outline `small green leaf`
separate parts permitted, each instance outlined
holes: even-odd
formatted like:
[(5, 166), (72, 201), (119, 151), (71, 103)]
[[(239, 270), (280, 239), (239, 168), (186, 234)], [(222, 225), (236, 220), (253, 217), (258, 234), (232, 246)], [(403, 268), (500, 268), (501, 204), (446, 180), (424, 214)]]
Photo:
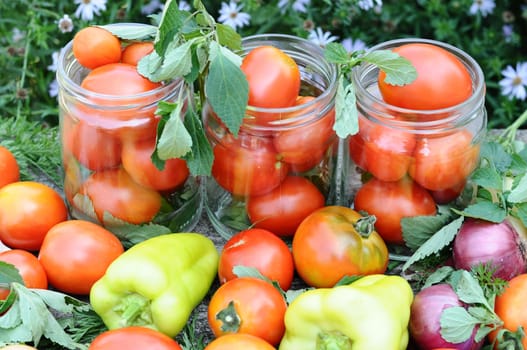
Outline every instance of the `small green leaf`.
[[(173, 108), (160, 136), (157, 142), (157, 155), (162, 160), (167, 160), (173, 158), (180, 158), (187, 154), (191, 149), (192, 143), (192, 139), (182, 120), (182, 103), (172, 103)], [(168, 103), (164, 102), (165, 106)]]
[(211, 41), (210, 54), (213, 58), (210, 63), (209, 70), (205, 83), (205, 93), (212, 108), (217, 115), (226, 125), (231, 132), (236, 136), (244, 118), (248, 100), (248, 83), (246, 77), (239, 67), (223, 54), (218, 43)]
[(24, 283), (22, 278), (17, 268), (13, 265), (9, 263), (3, 262), (5, 261), (0, 261), (0, 284), (9, 284), (14, 282), (22, 284)]
[(523, 203), (518, 203), (513, 206), (511, 210), (512, 211), (513, 211), (515, 215), (522, 223), (526, 228), (527, 226), (527, 202)]
[[(3, 301), (2, 307), (0, 309), (2, 315), (0, 318), (0, 329), (7, 329), (14, 328), (21, 324), (22, 320), (19, 307), (20, 301), (16, 293), (13, 288), (7, 299), (8, 300)], [(0, 337), (0, 339), (6, 339), (1, 337)]]
[(423, 289), (432, 285), (440, 283), (445, 281), (448, 280), (454, 270), (454, 268), (450, 266), (444, 266), (437, 268), (433, 273), (428, 276), (422, 288), (424, 288)]
[(346, 138), (347, 136), (356, 134), (359, 130), (358, 115), (356, 104), (356, 98), (354, 88), (351, 82), (346, 83), (345, 78), (341, 75), (339, 78), (336, 95), (335, 104), (335, 113), (336, 119), (333, 127), (339, 138)]
[(479, 304), (483, 305), (487, 307), (487, 309), (492, 310), (492, 308), (489, 304), (486, 298), (483, 290), (474, 276), (469, 272), (464, 270), (460, 270), (455, 272), (459, 274), (459, 276), (452, 285), (452, 287), (458, 296), (460, 300), (468, 304)]
[[(150, 73), (147, 76), (151, 81), (158, 82), (170, 80), (178, 78), (182, 78), (191, 72), (192, 68), (192, 53), (191, 48), (195, 41), (190, 40), (179, 44), (173, 43), (167, 51), (162, 61), (162, 63), (159, 67), (159, 60), (154, 52), (144, 57), (138, 64), (138, 70), (142, 75), (144, 71)], [(152, 67), (157, 67), (153, 72)]]
[(485, 159), (493, 164), (500, 173), (504, 173), (510, 166), (512, 162), (511, 156), (505, 149), (502, 145), (496, 142), (486, 142), (482, 144), (480, 155), (481, 159)]
[(507, 200), (512, 203), (522, 203), (527, 202), (527, 174), (524, 174), (520, 179), (519, 181), (508, 195)]
[(240, 265), (237, 265), (233, 267), (232, 272), (238, 277), (251, 277), (261, 279), (267, 282), (271, 283), (272, 281), (261, 273), (257, 268), (253, 267)]
[(460, 306), (455, 306), (444, 309), (440, 318), (440, 335), (447, 341), (453, 343), (461, 343), (469, 339), (471, 336), (475, 326), (479, 324), (479, 320), (470, 315), (466, 309)]
[(184, 120), (184, 125), (189, 132), (192, 138), (192, 143), (191, 152), (188, 153), (182, 158), (186, 160), (190, 173), (196, 176), (210, 176), (214, 157), (211, 145), (208, 141), (205, 132), (197, 114), (193, 109), (189, 108)]
[(160, 23), (158, 37), (154, 44), (155, 50), (162, 58), (169, 49), (170, 43), (176, 38), (178, 38), (178, 33), (183, 30), (184, 26), (194, 26), (190, 16), (190, 13), (179, 9), (178, 1), (168, 0), (165, 4)]
[(232, 50), (237, 51), (242, 49), (241, 41), (241, 36), (231, 26), (220, 23), (216, 23), (216, 28), (218, 39), (218, 43), (223, 46), (227, 47)]
[(401, 219), (401, 225), (403, 238), (407, 247), (414, 251), (418, 249), (422, 245), (439, 230), (454, 218), (455, 214), (451, 210), (441, 212), (433, 216), (429, 215), (423, 216), (405, 217)]
[(340, 64), (344, 64), (348, 63), (350, 59), (349, 55), (347, 51), (342, 44), (333, 42), (327, 44), (324, 50), (324, 55), (327, 60), (331, 63)]
[(479, 201), (473, 204), (468, 205), (464, 210), (460, 212), (460, 215), (484, 220), (497, 223), (502, 222), (505, 218), (507, 214), (507, 211), (496, 204), (490, 201), (483, 200), (485, 201)]
[(152, 223), (140, 225), (134, 225), (118, 219), (114, 217), (106, 211), (103, 215), (103, 219), (106, 224), (105, 227), (119, 238), (125, 248), (129, 248), (134, 245), (150, 238), (163, 234), (170, 233), (170, 229), (164, 226)]
[(109, 25), (104, 25), (98, 26), (109, 31), (116, 36), (120, 38), (125, 40), (148, 41), (153, 41), (157, 33), (157, 27), (152, 25), (143, 24), (139, 25), (132, 25), (124, 23), (117, 23)]
[(405, 58), (390, 50), (374, 50), (366, 53), (360, 60), (368, 62), (377, 66), (386, 73), (385, 82), (389, 84), (399, 86), (411, 83), (417, 78), (417, 72), (415, 68), (408, 59)]
[(438, 231), (421, 246), (415, 252), (406, 262), (403, 266), (403, 271), (405, 270), (414, 263), (431, 255), (439, 252), (443, 248), (450, 244), (454, 239), (463, 221), (463, 217), (459, 217), (443, 227)]
[(502, 190), (502, 179), (500, 175), (494, 167), (481, 167), (476, 169), (473, 173), (471, 178), (474, 183), (482, 187), (489, 189)]

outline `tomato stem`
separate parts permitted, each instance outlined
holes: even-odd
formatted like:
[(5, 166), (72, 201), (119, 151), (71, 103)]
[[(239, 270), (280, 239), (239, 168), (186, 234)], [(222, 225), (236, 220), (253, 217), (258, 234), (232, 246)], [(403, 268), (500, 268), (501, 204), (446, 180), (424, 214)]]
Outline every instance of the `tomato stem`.
[(216, 314), (216, 319), (222, 321), (221, 330), (224, 332), (237, 332), (241, 324), (241, 320), (234, 306), (234, 302), (231, 300), (228, 305), (228, 306), (223, 309)]
[(364, 216), (357, 220), (357, 221), (354, 225), (355, 230), (364, 238), (368, 238), (374, 230), (374, 225), (376, 221), (376, 219), (375, 215), (366, 215), (368, 216)]
[(317, 339), (316, 346), (316, 350), (352, 350), (352, 343), (350, 338), (344, 334), (340, 332), (336, 331), (330, 332), (322, 332), (318, 334)]

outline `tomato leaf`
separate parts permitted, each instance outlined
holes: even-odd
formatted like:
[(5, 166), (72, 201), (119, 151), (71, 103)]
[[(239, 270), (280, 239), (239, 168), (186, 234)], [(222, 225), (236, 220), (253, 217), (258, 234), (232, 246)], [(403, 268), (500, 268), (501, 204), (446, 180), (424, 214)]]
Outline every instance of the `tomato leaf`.
[(403, 238), (407, 247), (414, 251), (418, 249), (422, 245), (439, 230), (449, 222), (456, 216), (451, 210), (439, 210), (437, 215), (432, 216), (430, 215), (424, 216), (402, 217), (401, 222), (402, 232)]
[(169, 113), (168, 119), (157, 142), (157, 156), (162, 160), (167, 160), (173, 158), (180, 158), (187, 154), (191, 150), (192, 144), (192, 139), (189, 133), (185, 127), (182, 118), (183, 102), (174, 103), (164, 102), (162, 101), (158, 104), (163, 107), (157, 109), (156, 114), (164, 116)]
[(496, 168), (488, 166), (490, 167), (480, 167), (475, 170), (472, 175), (472, 180), (475, 184), (490, 189), (502, 190), (502, 178), (496, 169)]
[(494, 307), (490, 306), (482, 288), (476, 279), (469, 271), (463, 270), (459, 270), (454, 273), (450, 283), (460, 300), (468, 304), (479, 304), (484, 305), (487, 309), (492, 310)]
[(241, 49), (241, 37), (231, 26), (220, 23), (216, 23), (216, 27), (218, 39), (218, 43), (223, 46), (230, 48), (232, 50), (236, 51)]
[(170, 233), (170, 229), (164, 226), (150, 223), (142, 225), (134, 225), (118, 219), (114, 217), (109, 213), (105, 211), (103, 218), (105, 223), (105, 227), (118, 237), (126, 249), (149, 238), (163, 234)]
[(475, 203), (468, 205), (465, 209), (459, 212), (459, 214), (465, 216), (497, 223), (502, 222), (505, 218), (507, 214), (507, 210), (492, 202), (487, 200), (480, 200)]
[(220, 46), (215, 42), (211, 42), (210, 49), (210, 53), (211, 59), (208, 73), (205, 83), (205, 93), (212, 108), (217, 115), (226, 125), (231, 132), (236, 136), (244, 118), (248, 100), (248, 83), (246, 78), (239, 66), (235, 64)]
[(184, 125), (189, 132), (192, 139), (191, 151), (184, 156), (183, 157), (186, 161), (190, 172), (197, 176), (209, 176), (211, 173), (213, 158), (214, 158), (212, 148), (206, 137), (205, 132), (199, 119), (199, 117), (193, 109), (190, 107), (184, 120)]
[(0, 284), (5, 284), (7, 285), (14, 282), (22, 284), (24, 283), (22, 278), (17, 268), (13, 265), (12, 264), (1, 261), (0, 262)]
[(126, 40), (149, 41), (154, 40), (157, 33), (157, 27), (152, 25), (143, 24), (136, 26), (123, 23), (116, 23), (111, 25), (100, 25), (100, 27), (109, 31), (116, 36), (122, 39)]
[(327, 44), (324, 50), (324, 55), (327, 60), (332, 63), (339, 64), (346, 64), (350, 61), (350, 56), (342, 44), (333, 42)]
[[(179, 9), (178, 2), (170, 0), (166, 2), (159, 26), (158, 38), (154, 44), (155, 51), (161, 56), (164, 56), (174, 38), (177, 38), (179, 32), (189, 31), (196, 27), (189, 12), (185, 11)], [(188, 27), (184, 29), (186, 25)]]
[(366, 52), (361, 58), (360, 60), (373, 64), (386, 73), (385, 82), (392, 85), (400, 86), (408, 84), (414, 81), (417, 77), (417, 72), (415, 68), (409, 60), (389, 50), (373, 50), (375, 51)]
[(432, 236), (423, 244), (418, 248), (415, 252), (406, 262), (402, 267), (403, 271), (416, 262), (438, 252), (445, 247), (451, 243), (454, 239), (462, 223), (464, 218), (462, 216), (455, 219), (448, 224), (444, 226)]
[(358, 117), (358, 113), (356, 105), (356, 99), (354, 87), (351, 82), (345, 82), (346, 78), (341, 75), (339, 78), (338, 83), (335, 102), (335, 113), (336, 119), (333, 128), (340, 138), (346, 138), (347, 136), (356, 134), (359, 130)]
[(513, 203), (520, 203), (527, 202), (527, 174), (523, 174), (525, 175), (521, 176), (518, 182), (514, 187), (509, 194), (507, 198), (508, 202)]
[(441, 335), (446, 341), (454, 343), (461, 343), (469, 339), (471, 336), (475, 326), (481, 322), (473, 316), (464, 308), (460, 306), (453, 306), (445, 309), (443, 311), (440, 318), (440, 331)]
[(169, 48), (169, 49), (164, 56), (160, 56), (154, 51), (140, 60), (137, 68), (140, 74), (145, 76), (152, 81), (157, 82), (165, 81), (184, 77), (192, 71), (192, 53), (191, 49), (195, 39), (178, 44), (174, 42)]

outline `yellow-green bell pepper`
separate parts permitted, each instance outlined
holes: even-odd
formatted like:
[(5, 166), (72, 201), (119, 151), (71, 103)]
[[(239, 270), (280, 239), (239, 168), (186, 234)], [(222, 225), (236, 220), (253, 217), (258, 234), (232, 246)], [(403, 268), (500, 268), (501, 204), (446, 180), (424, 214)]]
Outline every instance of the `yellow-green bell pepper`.
[(218, 251), (210, 239), (198, 233), (173, 233), (153, 237), (133, 246), (111, 263), (103, 277), (95, 283), (90, 292), (90, 303), (108, 328), (112, 329), (135, 325), (140, 325), (155, 329), (173, 337), (181, 331), (187, 322), (192, 311), (204, 298), (216, 276), (219, 257)]
[(408, 331), (411, 304), (413, 300), (413, 292), (408, 282), (403, 277), (396, 276), (376, 274), (363, 277), (349, 284), (330, 288), (312, 289), (304, 292), (294, 299), (287, 309), (285, 316), (286, 331), (278, 350), (402, 350), (407, 348), (409, 338)]

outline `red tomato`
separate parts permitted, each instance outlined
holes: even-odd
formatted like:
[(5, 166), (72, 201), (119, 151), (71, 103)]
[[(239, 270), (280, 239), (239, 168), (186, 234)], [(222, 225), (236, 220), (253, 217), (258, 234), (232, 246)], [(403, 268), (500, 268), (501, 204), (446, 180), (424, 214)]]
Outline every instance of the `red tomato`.
[(185, 160), (177, 158), (170, 159), (166, 161), (163, 170), (159, 170), (151, 160), (151, 156), (155, 149), (155, 139), (147, 139), (134, 142), (126, 142), (123, 147), (122, 158), (123, 167), (130, 175), (134, 181), (148, 188), (159, 190), (167, 190), (174, 189), (184, 184), (189, 175), (189, 170)]
[(0, 240), (9, 247), (22, 249), (31, 251), (35, 251), (39, 249), (46, 234), (51, 227), (60, 222), (67, 220), (68, 216), (67, 208), (63, 199), (55, 190), (44, 184), (31, 181), (24, 181), (8, 184), (0, 189)]
[(376, 217), (375, 228), (385, 241), (389, 243), (401, 244), (405, 243), (402, 236), (401, 219), (405, 217), (436, 214), (436, 205), (429, 192), (407, 177), (395, 182), (387, 182), (372, 178), (361, 187), (356, 194), (354, 201), (354, 209), (358, 211), (364, 211)]
[(52, 227), (48, 232), (42, 244), (38, 258), (45, 270), (51, 285), (62, 292), (83, 295), (89, 294), (92, 285), (103, 276), (108, 266), (125, 251), (118, 238), (109, 231), (94, 223), (82, 220), (68, 220)]
[(386, 245), (379, 235), (369, 224), (366, 230), (356, 224), (360, 220), (365, 220), (362, 215), (350, 208), (339, 206), (326, 206), (315, 211), (302, 221), (293, 238), (292, 249), (296, 271), (305, 283), (316, 288), (332, 288), (343, 276), (375, 274), (385, 272), (388, 264), (388, 251)]
[(143, 93), (155, 89), (162, 84), (152, 82), (138, 73), (136, 66), (123, 63), (113, 63), (101, 66), (94, 69), (83, 79), (81, 85), (84, 89), (98, 93), (117, 96), (128, 96)]
[(134, 42), (125, 47), (122, 52), (121, 61), (123, 63), (134, 65), (137, 65), (140, 60), (144, 57), (152, 52), (154, 48), (153, 42)]
[(244, 57), (241, 65), (241, 69), (244, 73), (248, 81), (249, 87), (249, 97), (248, 104), (255, 107), (274, 108), (288, 107), (293, 105), (299, 93), (301, 81), (300, 76), (300, 71), (296, 63), (291, 57), (281, 50), (275, 47), (269, 46), (261, 46), (252, 50)]
[(366, 168), (374, 177), (384, 181), (397, 181), (406, 175), (409, 166), (412, 159), (411, 157), (416, 143), (414, 134), (380, 125), (376, 125), (368, 130), (368, 136), (364, 141), (364, 145), (363, 149)]
[(15, 157), (8, 148), (0, 145), (0, 188), (6, 185), (20, 180), (20, 176), (19, 167), (18, 163)]
[(211, 329), (216, 337), (231, 333), (241, 333), (250, 334), (261, 338), (272, 345), (278, 345), (285, 331), (284, 317), (287, 305), (283, 296), (272, 284), (260, 279), (249, 277), (241, 277), (230, 280), (219, 287), (212, 296), (208, 306), (208, 321)]
[[(273, 142), (277, 151), (281, 156), (284, 162), (297, 165), (304, 165), (309, 169), (316, 165), (322, 160), (327, 149), (336, 137), (333, 127), (335, 115), (333, 108), (329, 112), (316, 121), (305, 124), (305, 121), (292, 123), (293, 127), (283, 131), (278, 132), (274, 137)], [(301, 96), (294, 104), (299, 106), (315, 99), (311, 96)], [(304, 114), (303, 118), (307, 118), (306, 114), (315, 112), (313, 110), (317, 108), (317, 104), (298, 112)], [(301, 125), (293, 126), (301, 123)]]
[(275, 347), (274, 347), (262, 339), (258, 337), (248, 334), (244, 334), (236, 333), (234, 334), (227, 334), (215, 339), (210, 343), (206, 346), (204, 350), (275, 350)]
[(466, 185), (466, 181), (462, 181), (462, 182), (451, 187), (441, 190), (433, 191), (429, 191), (432, 196), (434, 200), (437, 204), (445, 204), (449, 203), (459, 197), (463, 191)]
[[(496, 297), (494, 310), (497, 315), (504, 323), (502, 328), (512, 332), (516, 332), (520, 326), (523, 330), (527, 329), (527, 314), (525, 311), (527, 307), (527, 274), (524, 273), (512, 278), (501, 294)], [(497, 330), (489, 334), (489, 338), (492, 342), (497, 336)], [(522, 344), (524, 349), (527, 349), (527, 337), (522, 337)]]
[(278, 282), (280, 286), (284, 291), (290, 289), (294, 274), (293, 258), (290, 250), (286, 243), (272, 232), (263, 229), (251, 228), (237, 233), (230, 238), (224, 245), (220, 255), (218, 270), (218, 276), (221, 284), (238, 277), (233, 272), (234, 266), (242, 266), (255, 268), (263, 275), (271, 280)]
[[(24, 284), (27, 288), (46, 289), (48, 288), (48, 282), (46, 273), (36, 256), (25, 250), (19, 249), (14, 249), (0, 252), (0, 261), (2, 261), (14, 265), (17, 269), (23, 280)], [(9, 289), (0, 288), (0, 300), (4, 300), (9, 293)]]
[(168, 336), (158, 331), (146, 327), (136, 326), (130, 326), (106, 331), (98, 335), (89, 346), (88, 350), (115, 350), (119, 349), (134, 350), (183, 350), (176, 341)]
[(101, 129), (88, 124), (82, 120), (70, 128), (62, 128), (63, 148), (66, 148), (65, 152), (69, 152), (85, 167), (93, 171), (118, 167), (121, 162), (121, 150), (122, 146), (119, 139)]
[(219, 185), (233, 194), (242, 196), (263, 194), (270, 191), (278, 186), (286, 176), (288, 172), (288, 165), (280, 160), (270, 140), (249, 135), (239, 134), (237, 139), (227, 134), (221, 141), (221, 143), (215, 145), (213, 149), (214, 155), (214, 161), (212, 167), (212, 175)]
[(108, 31), (100, 27), (94, 26), (81, 28), (73, 38), (72, 46), (73, 54), (80, 64), (87, 68), (91, 69), (108, 64), (119, 62), (121, 58), (121, 44), (118, 38)]
[(150, 222), (159, 211), (161, 207), (161, 197), (159, 193), (153, 190), (144, 187), (134, 182), (125, 170), (121, 168), (93, 173), (80, 187), (79, 193), (86, 196), (91, 200), (97, 219), (103, 224), (104, 212), (109, 212), (112, 216), (132, 224), (139, 224)]
[(423, 43), (412, 43), (399, 46), (391, 50), (411, 61), (417, 72), (417, 78), (412, 83), (401, 86), (390, 85), (385, 82), (386, 74), (381, 70), (379, 74), (378, 83), (382, 96), (388, 104), (409, 109), (424, 110), (434, 110), (454, 106), (468, 99), (472, 93), (472, 79), (467, 69), (457, 57), (445, 49), (434, 45)]
[(247, 213), (251, 222), (254, 227), (263, 228), (281, 236), (293, 236), (298, 226), (304, 218), (325, 204), (325, 197), (315, 185), (305, 178), (297, 176), (287, 176), (281, 184), (270, 192), (257, 196), (250, 196), (247, 200)]
[(466, 130), (461, 130), (454, 133), (439, 137), (432, 138), (422, 138), (418, 139), (414, 152), (414, 156), (412, 162), (409, 167), (409, 173), (412, 178), (424, 188), (435, 191), (439, 191), (454, 188), (464, 182), (477, 166), (479, 161), (479, 144), (472, 144), (473, 137), (470, 131)]

